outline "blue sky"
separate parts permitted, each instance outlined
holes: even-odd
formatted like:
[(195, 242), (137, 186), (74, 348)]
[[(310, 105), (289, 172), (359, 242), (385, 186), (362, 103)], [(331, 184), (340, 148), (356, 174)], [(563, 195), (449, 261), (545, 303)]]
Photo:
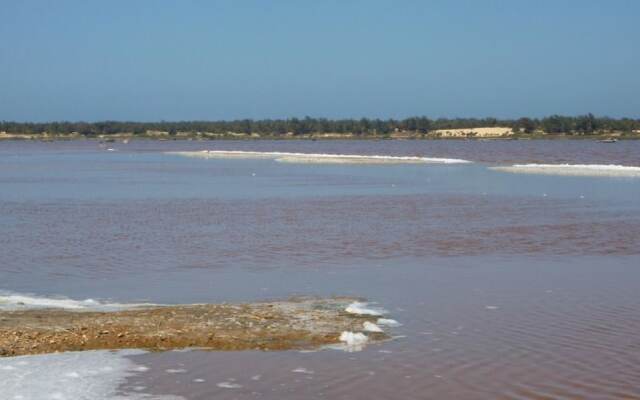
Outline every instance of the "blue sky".
[(431, 117), (482, 116), (510, 117), (592, 113), (600, 115), (640, 117), (640, 0), (583, 0), (339, 1), (194, 1), (141, 0), (137, 1), (28, 1), (0, 0), (0, 119), (21, 121), (72, 120), (170, 120), (305, 117), (404, 117), (423, 114)]

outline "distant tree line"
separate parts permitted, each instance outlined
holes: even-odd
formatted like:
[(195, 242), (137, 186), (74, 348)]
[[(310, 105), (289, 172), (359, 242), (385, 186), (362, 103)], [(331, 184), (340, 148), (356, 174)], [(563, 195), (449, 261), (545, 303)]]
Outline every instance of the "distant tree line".
[(414, 117), (402, 119), (333, 119), (307, 117), (303, 118), (253, 120), (249, 119), (225, 121), (133, 122), (116, 121), (88, 122), (52, 122), (36, 123), (0, 121), (0, 132), (19, 134), (78, 134), (89, 137), (122, 133), (143, 134), (149, 131), (166, 132), (171, 136), (181, 132), (194, 133), (200, 132), (221, 134), (236, 133), (270, 135), (275, 136), (289, 134), (298, 135), (327, 133), (365, 135), (385, 135), (400, 131), (426, 134), (431, 131), (443, 129), (463, 129), (483, 127), (512, 127), (523, 133), (545, 132), (551, 134), (591, 134), (613, 132), (628, 132), (640, 130), (640, 119), (597, 117), (591, 114), (579, 116), (566, 116), (554, 115), (540, 119), (532, 118), (508, 119), (485, 118), (481, 119), (472, 118), (432, 119), (425, 117)]

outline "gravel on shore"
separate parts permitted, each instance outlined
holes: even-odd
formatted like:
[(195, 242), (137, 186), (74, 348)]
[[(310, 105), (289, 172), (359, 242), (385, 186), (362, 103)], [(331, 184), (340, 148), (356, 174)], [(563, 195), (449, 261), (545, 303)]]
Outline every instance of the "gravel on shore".
[[(281, 350), (314, 348), (319, 346), (339, 343), (341, 332), (362, 332), (364, 321), (375, 322), (376, 317), (349, 313), (344, 308), (357, 299), (349, 298), (312, 299), (303, 298), (283, 301), (236, 304), (207, 304), (152, 306), (110, 312), (78, 311), (63, 309), (32, 309), (0, 311), (0, 356), (12, 356), (69, 351), (136, 348), (156, 351), (192, 347), (204, 348), (214, 350)], [(383, 332), (366, 334), (373, 340), (385, 339), (387, 335)]]

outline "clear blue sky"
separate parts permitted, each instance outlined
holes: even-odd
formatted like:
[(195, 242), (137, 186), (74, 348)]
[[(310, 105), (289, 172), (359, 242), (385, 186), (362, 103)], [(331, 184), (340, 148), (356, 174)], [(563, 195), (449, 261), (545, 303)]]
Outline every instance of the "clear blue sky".
[(348, 1), (246, 1), (80, 0), (22, 1), (0, 0), (0, 119), (21, 121), (70, 120), (171, 120), (300, 117), (307, 115), (331, 117), (482, 116), (512, 117), (594, 112), (599, 115), (640, 117), (640, 0), (584, 0)]

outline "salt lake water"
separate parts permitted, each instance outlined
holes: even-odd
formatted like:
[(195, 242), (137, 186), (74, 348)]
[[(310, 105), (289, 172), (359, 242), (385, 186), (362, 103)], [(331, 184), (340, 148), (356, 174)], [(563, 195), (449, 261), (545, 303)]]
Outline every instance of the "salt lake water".
[[(385, 309), (403, 325), (392, 328), (393, 340), (350, 353), (333, 350), (310, 352), (244, 352), (176, 351), (161, 353), (101, 352), (0, 359), (0, 399), (146, 399), (251, 399), (323, 398), (332, 399), (443, 399), (640, 398), (640, 197), (640, 177), (606, 173), (608, 165), (640, 167), (640, 142), (600, 143), (585, 141), (133, 141), (127, 144), (90, 141), (56, 142), (0, 142), (0, 308), (23, 303), (86, 306), (147, 302), (169, 304), (277, 299), (297, 295), (350, 295), (364, 297)], [(194, 158), (172, 152), (214, 150), (421, 157), (469, 160), (463, 164), (327, 164), (279, 162), (271, 158)], [(523, 173), (492, 169), (513, 164), (598, 164), (599, 176)], [(91, 370), (96, 362), (112, 369)]]

